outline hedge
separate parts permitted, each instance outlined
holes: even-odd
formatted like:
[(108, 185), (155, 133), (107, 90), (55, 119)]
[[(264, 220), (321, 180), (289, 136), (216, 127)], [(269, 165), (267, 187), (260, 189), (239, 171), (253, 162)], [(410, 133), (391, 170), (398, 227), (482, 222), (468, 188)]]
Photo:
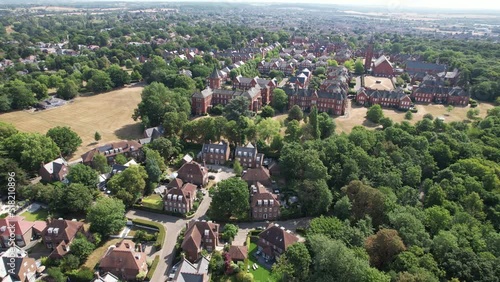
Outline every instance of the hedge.
[(135, 209), (142, 210), (155, 213), (161, 214), (165, 214), (167, 213), (163, 210), (160, 210), (147, 207), (137, 204), (134, 204), (133, 207)]
[(159, 248), (162, 248), (163, 246), (166, 235), (166, 232), (164, 226), (160, 223), (155, 222), (146, 220), (138, 219), (131, 219), (134, 224), (147, 226), (150, 227), (157, 228), (159, 231), (159, 233), (156, 240), (155, 245), (159, 246)]
[(158, 256), (160, 255), (156, 255), (149, 270), (147, 274), (146, 279), (147, 280), (151, 281), (154, 274), (156, 268), (159, 262), (160, 257)]

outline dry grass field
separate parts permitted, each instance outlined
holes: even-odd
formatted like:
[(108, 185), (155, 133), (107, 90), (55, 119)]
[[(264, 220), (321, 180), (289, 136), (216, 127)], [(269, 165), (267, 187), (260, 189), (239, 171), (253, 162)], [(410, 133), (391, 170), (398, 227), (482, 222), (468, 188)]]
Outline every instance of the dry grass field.
[[(413, 114), (413, 119), (409, 121), (412, 125), (421, 120), (422, 120), (424, 115), (429, 113), (435, 117), (443, 117), (445, 122), (460, 121), (466, 120), (467, 111), (471, 108), (469, 106), (465, 107), (456, 107), (449, 113), (448, 113), (445, 105), (431, 104), (429, 105), (416, 105), (418, 112)], [(339, 133), (345, 132), (350, 133), (353, 127), (361, 125), (365, 126), (368, 128), (375, 128), (379, 126), (371, 122), (366, 119), (366, 115), (368, 108), (355, 105), (349, 105), (347, 111), (347, 115), (339, 117), (334, 117), (336, 125), (336, 132)], [(383, 109), (384, 116), (391, 118), (395, 122), (399, 123), (405, 120), (405, 112), (389, 109)], [(485, 103), (479, 103), (477, 108), (480, 112), (479, 117), (483, 118), (487, 115), (487, 110), (494, 108), (493, 104)], [(282, 114), (274, 117), (277, 121), (284, 122), (289, 114)], [(285, 128), (281, 128), (281, 133), (284, 137)], [(300, 124), (304, 124), (302, 120)]]
[[(418, 112), (413, 114), (413, 119), (409, 121), (412, 125), (418, 121), (422, 120), (424, 115), (429, 113), (435, 117), (444, 117), (445, 122), (462, 121), (467, 119), (467, 112), (470, 108), (469, 106), (465, 107), (456, 107), (449, 113), (448, 113), (445, 105), (433, 104), (428, 105), (416, 105)], [(366, 120), (366, 115), (368, 108), (354, 105), (352, 107), (348, 107), (348, 115), (334, 118), (337, 126), (336, 130), (338, 133), (345, 132), (349, 133), (355, 125), (363, 125), (369, 128), (374, 128), (378, 125)], [(395, 122), (399, 123), (405, 120), (405, 112), (391, 109), (383, 109), (384, 116), (390, 118)], [(479, 103), (477, 108), (480, 112), (479, 117), (483, 118), (487, 115), (487, 110), (495, 107), (491, 104), (485, 103)]]
[[(131, 118), (134, 110), (141, 99), (142, 86), (135, 85), (105, 93), (87, 97), (78, 97), (72, 103), (56, 108), (43, 111), (34, 112), (22, 111), (13, 112), (0, 115), (0, 120), (6, 122), (11, 123), (19, 130), (25, 132), (38, 132), (44, 134), (51, 128), (57, 126), (69, 126), (82, 138), (82, 145), (69, 160), (79, 159), (80, 155), (96, 146), (121, 139), (138, 139), (142, 134), (141, 125)], [(97, 145), (94, 140), (94, 134), (96, 131), (100, 133), (102, 138)]]

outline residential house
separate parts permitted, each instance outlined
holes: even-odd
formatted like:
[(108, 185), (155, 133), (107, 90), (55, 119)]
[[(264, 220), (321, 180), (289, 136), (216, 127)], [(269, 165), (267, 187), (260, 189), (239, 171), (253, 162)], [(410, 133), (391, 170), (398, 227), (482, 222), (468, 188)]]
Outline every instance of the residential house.
[(42, 180), (47, 182), (60, 181), (64, 181), (66, 177), (66, 176), (69, 172), (69, 169), (68, 164), (65, 159), (61, 157), (53, 161), (46, 164), (42, 164), (42, 166), (39, 171), (39, 175), (41, 176)]
[(83, 164), (90, 165), (92, 166), (94, 157), (99, 154), (104, 156), (107, 158), (108, 164), (114, 164), (114, 160), (117, 155), (123, 155), (128, 158), (133, 158), (140, 161), (143, 157), (142, 147), (143, 145), (136, 141), (129, 140), (127, 141), (120, 141), (104, 145), (93, 149), (87, 152), (81, 156)]
[(399, 88), (394, 90), (372, 90), (361, 88), (356, 95), (356, 100), (358, 104), (363, 105), (371, 105), (378, 104), (385, 107), (397, 108), (401, 110), (407, 110), (411, 107), (412, 103), (410, 96), (403, 91), (403, 90)]
[(455, 87), (435, 86), (424, 85), (414, 88), (412, 95), (416, 103), (446, 103), (452, 105), (460, 105), (465, 106), (469, 104), (470, 97), (470, 93), (462, 88), (457, 86)]
[(136, 246), (133, 241), (125, 239), (120, 242), (115, 246), (114, 245), (110, 246), (105, 254), (102, 258), (99, 264), (99, 270), (102, 272), (108, 272), (119, 278), (120, 280), (127, 281), (136, 281), (136, 276), (140, 273), (148, 273), (148, 267), (146, 261), (147, 258), (145, 253), (141, 251), (136, 251)]
[(47, 228), (43, 231), (42, 235), (42, 239), (46, 247), (53, 250), (49, 257), (55, 259), (60, 259), (70, 251), (70, 246), (77, 233), (85, 233), (83, 222), (79, 222), (75, 220), (66, 220), (59, 218), (60, 219), (47, 220)]
[[(190, 212), (193, 208), (193, 204), (196, 199), (197, 188), (196, 185), (190, 183), (186, 183), (179, 187), (174, 187), (168, 190), (163, 198), (164, 202), (164, 207), (165, 211), (184, 214)], [(177, 180), (181, 180), (176, 178), (173, 182), (176, 186), (179, 184)]]
[(8, 249), (4, 252), (0, 254), (0, 280), (4, 282), (12, 282), (16, 281), (23, 282), (35, 282), (36, 280), (37, 268), (35, 259), (28, 257), (28, 253), (18, 246), (13, 246)]
[(264, 186), (259, 183), (256, 185), (252, 185), (250, 188), (251, 195), (250, 199), (251, 215), (253, 220), (275, 220), (279, 218), (280, 214), (280, 203), (277, 195), (274, 194), (267, 190)]
[(239, 161), (243, 168), (254, 168), (262, 166), (264, 155), (265, 154), (259, 153), (258, 153), (256, 148), (250, 143), (249, 143), (245, 146), (240, 146), (236, 147), (235, 152), (234, 159), (235, 161)]
[(271, 186), (272, 184), (271, 178), (268, 170), (262, 166), (255, 168), (251, 168), (245, 171), (242, 176), (242, 179), (246, 181), (249, 186), (253, 185), (257, 185), (257, 183), (260, 183), (265, 186)]
[(184, 164), (178, 171), (178, 178), (185, 182), (191, 183), (195, 185), (202, 186), (208, 184), (208, 172), (207, 168), (194, 161)]
[(207, 88), (199, 92), (195, 92), (192, 96), (192, 114), (202, 115), (208, 113), (208, 109), (215, 106), (220, 104), (224, 106), (228, 104), (231, 100), (239, 96), (247, 98), (249, 101), (249, 110), (256, 112), (260, 110), (262, 106), (262, 102), (261, 91), (260, 85), (257, 85), (247, 90), (235, 90), (215, 89)]
[(207, 164), (224, 165), (228, 161), (230, 154), (230, 149), (228, 143), (222, 141), (217, 144), (203, 144), (201, 152), (198, 155), (202, 162)]
[(17, 246), (24, 247), (31, 242), (33, 238), (40, 234), (46, 226), (44, 221), (40, 221), (32, 222), (24, 220), (24, 217), (18, 216), (13, 216), (0, 219), (0, 248), (5, 249), (10, 247), (9, 242), (10, 238), (15, 238), (15, 243)]
[(164, 129), (163, 126), (160, 125), (160, 126), (153, 127), (145, 129), (143, 134), (143, 138), (139, 139), (139, 143), (143, 145), (151, 142), (158, 138), (162, 137), (164, 133)]
[(175, 273), (172, 277), (172, 282), (208, 282), (209, 280), (208, 268), (210, 262), (208, 258), (202, 256), (195, 264), (184, 258), (182, 260), (178, 265), (176, 269), (177, 269)]
[(244, 262), (248, 257), (248, 247), (246, 246), (230, 246), (229, 250), (227, 252), (229, 255), (232, 261), (236, 263), (240, 261)]
[(186, 226), (185, 236), (181, 246), (182, 249), (186, 255), (186, 259), (191, 262), (195, 262), (202, 257), (201, 252), (204, 249), (209, 252), (213, 252), (218, 245), (219, 231), (219, 224), (214, 223), (210, 221), (201, 221), (193, 220), (185, 224)]
[(265, 231), (259, 234), (259, 241), (257, 242), (258, 250), (262, 252), (264, 257), (271, 260), (276, 259), (282, 254), (286, 251), (289, 246), (299, 241), (299, 238), (283, 227), (281, 227), (277, 224), (270, 223)]

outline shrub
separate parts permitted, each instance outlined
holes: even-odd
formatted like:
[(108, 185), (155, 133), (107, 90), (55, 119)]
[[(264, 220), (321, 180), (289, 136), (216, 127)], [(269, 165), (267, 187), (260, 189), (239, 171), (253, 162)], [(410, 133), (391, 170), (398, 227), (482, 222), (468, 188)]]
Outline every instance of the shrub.
[(160, 257), (158, 256), (160, 255), (156, 255), (152, 263), (151, 262), (151, 267), (150, 267), (148, 272), (146, 276), (147, 280), (150, 280), (151, 282), (152, 277), (159, 262)]
[(83, 268), (81, 269), (77, 269), (70, 271), (66, 273), (69, 279), (73, 282), (73, 281), (78, 282), (85, 282), (92, 281), (93, 277), (94, 279), (94, 275), (93, 271), (87, 268)]
[(132, 222), (137, 225), (141, 225), (156, 228), (159, 230), (158, 236), (154, 245), (155, 248), (162, 248), (166, 236), (166, 232), (164, 227), (162, 224), (146, 220), (138, 219), (133, 219)]

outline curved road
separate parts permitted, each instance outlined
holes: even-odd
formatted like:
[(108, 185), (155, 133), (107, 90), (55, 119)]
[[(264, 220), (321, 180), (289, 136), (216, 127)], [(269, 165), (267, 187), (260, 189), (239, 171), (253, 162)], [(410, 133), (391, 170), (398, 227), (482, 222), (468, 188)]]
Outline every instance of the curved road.
[[(203, 219), (210, 205), (211, 199), (207, 194), (204, 198), (197, 211), (192, 219), (185, 219), (168, 215), (160, 214), (139, 210), (131, 210), (127, 212), (126, 217), (129, 218), (137, 218), (162, 223), (166, 229), (166, 236), (163, 248), (159, 251), (160, 259), (151, 281), (166, 281), (168, 277), (168, 271), (172, 266), (173, 259), (175, 258), (175, 246), (177, 237), (181, 230), (190, 220), (197, 219)], [(307, 225), (309, 218), (302, 218), (285, 221), (277, 221), (277, 223), (290, 230), (294, 230), (299, 226), (303, 227)], [(266, 225), (266, 223), (260, 222), (251, 222), (247, 223), (242, 223), (238, 224), (240, 230), (249, 230)]]

